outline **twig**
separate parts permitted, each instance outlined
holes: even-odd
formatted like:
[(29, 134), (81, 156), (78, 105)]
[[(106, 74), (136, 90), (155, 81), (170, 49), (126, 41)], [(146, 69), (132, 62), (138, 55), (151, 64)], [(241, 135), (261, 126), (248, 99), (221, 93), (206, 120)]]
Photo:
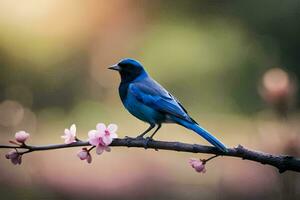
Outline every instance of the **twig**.
[[(300, 159), (292, 156), (284, 155), (275, 155), (267, 153), (255, 151), (247, 149), (240, 145), (234, 148), (227, 148), (228, 152), (223, 152), (214, 147), (202, 145), (177, 142), (157, 141), (138, 138), (126, 138), (122, 139), (114, 139), (110, 146), (119, 147), (130, 147), (145, 148), (145, 143), (147, 144), (147, 148), (152, 149), (159, 150), (157, 149), (166, 150), (184, 152), (213, 154), (219, 156), (239, 157), (245, 160), (249, 160), (269, 165), (275, 167), (282, 173), (289, 170), (290, 171), (300, 172)], [(41, 151), (68, 148), (86, 146), (90, 146), (89, 142), (77, 141), (70, 144), (56, 144), (39, 146), (27, 145), (20, 146), (12, 145), (0, 145), (0, 148), (6, 148), (17, 149), (21, 150), (24, 149), (23, 154), (36, 151)]]

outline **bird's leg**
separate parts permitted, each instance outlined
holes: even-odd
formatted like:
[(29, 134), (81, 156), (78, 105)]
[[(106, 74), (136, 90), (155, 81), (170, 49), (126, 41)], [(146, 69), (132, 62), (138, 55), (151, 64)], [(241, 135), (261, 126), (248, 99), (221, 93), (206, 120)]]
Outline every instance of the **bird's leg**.
[(143, 132), (143, 133), (136, 137), (139, 138), (143, 138), (145, 134), (146, 134), (155, 127), (155, 124), (150, 124), (150, 127)]
[(161, 124), (158, 124), (158, 126), (154, 132), (153, 132), (151, 136), (146, 138), (144, 145), (144, 148), (147, 149), (149, 141), (153, 140), (153, 137), (156, 133), (161, 127)]
[(159, 124), (158, 125), (158, 126), (151, 136), (150, 135), (150, 139), (153, 139), (153, 137), (156, 133), (161, 127), (163, 125)]

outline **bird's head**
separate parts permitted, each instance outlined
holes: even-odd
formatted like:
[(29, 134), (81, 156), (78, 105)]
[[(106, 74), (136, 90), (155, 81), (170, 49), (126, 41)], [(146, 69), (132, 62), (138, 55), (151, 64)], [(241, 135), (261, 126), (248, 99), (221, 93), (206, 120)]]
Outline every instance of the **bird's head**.
[(108, 68), (109, 69), (114, 70), (119, 72), (122, 80), (123, 82), (127, 82), (132, 81), (139, 77), (143, 77), (148, 75), (147, 74), (142, 65), (137, 61), (133, 59), (125, 58), (127, 59), (122, 59), (119, 63)]

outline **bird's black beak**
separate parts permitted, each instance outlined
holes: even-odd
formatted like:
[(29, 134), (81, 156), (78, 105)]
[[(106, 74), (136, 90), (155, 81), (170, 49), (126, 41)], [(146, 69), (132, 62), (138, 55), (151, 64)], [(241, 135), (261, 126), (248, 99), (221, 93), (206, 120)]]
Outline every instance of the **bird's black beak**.
[(115, 64), (117, 65), (114, 65), (108, 68), (108, 69), (113, 70), (120, 71), (122, 69), (118, 66), (120, 65)]

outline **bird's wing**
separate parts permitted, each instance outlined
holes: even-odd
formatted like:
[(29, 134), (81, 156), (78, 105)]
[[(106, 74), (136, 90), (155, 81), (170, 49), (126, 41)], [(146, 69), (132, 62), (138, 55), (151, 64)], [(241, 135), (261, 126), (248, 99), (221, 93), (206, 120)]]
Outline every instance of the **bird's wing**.
[(194, 120), (190, 118), (186, 111), (178, 101), (171, 95), (161, 86), (158, 83), (151, 79), (147, 79), (149, 80), (144, 80), (140, 82), (131, 83), (129, 86), (129, 92), (135, 96), (137, 100), (150, 107), (160, 112), (186, 120), (192, 122), (194, 122)]
[(191, 121), (198, 125), (198, 123), (189, 115), (187, 110), (186, 110), (178, 99), (171, 94), (169, 92), (169, 94), (178, 104), (186, 114), (187, 114)]

